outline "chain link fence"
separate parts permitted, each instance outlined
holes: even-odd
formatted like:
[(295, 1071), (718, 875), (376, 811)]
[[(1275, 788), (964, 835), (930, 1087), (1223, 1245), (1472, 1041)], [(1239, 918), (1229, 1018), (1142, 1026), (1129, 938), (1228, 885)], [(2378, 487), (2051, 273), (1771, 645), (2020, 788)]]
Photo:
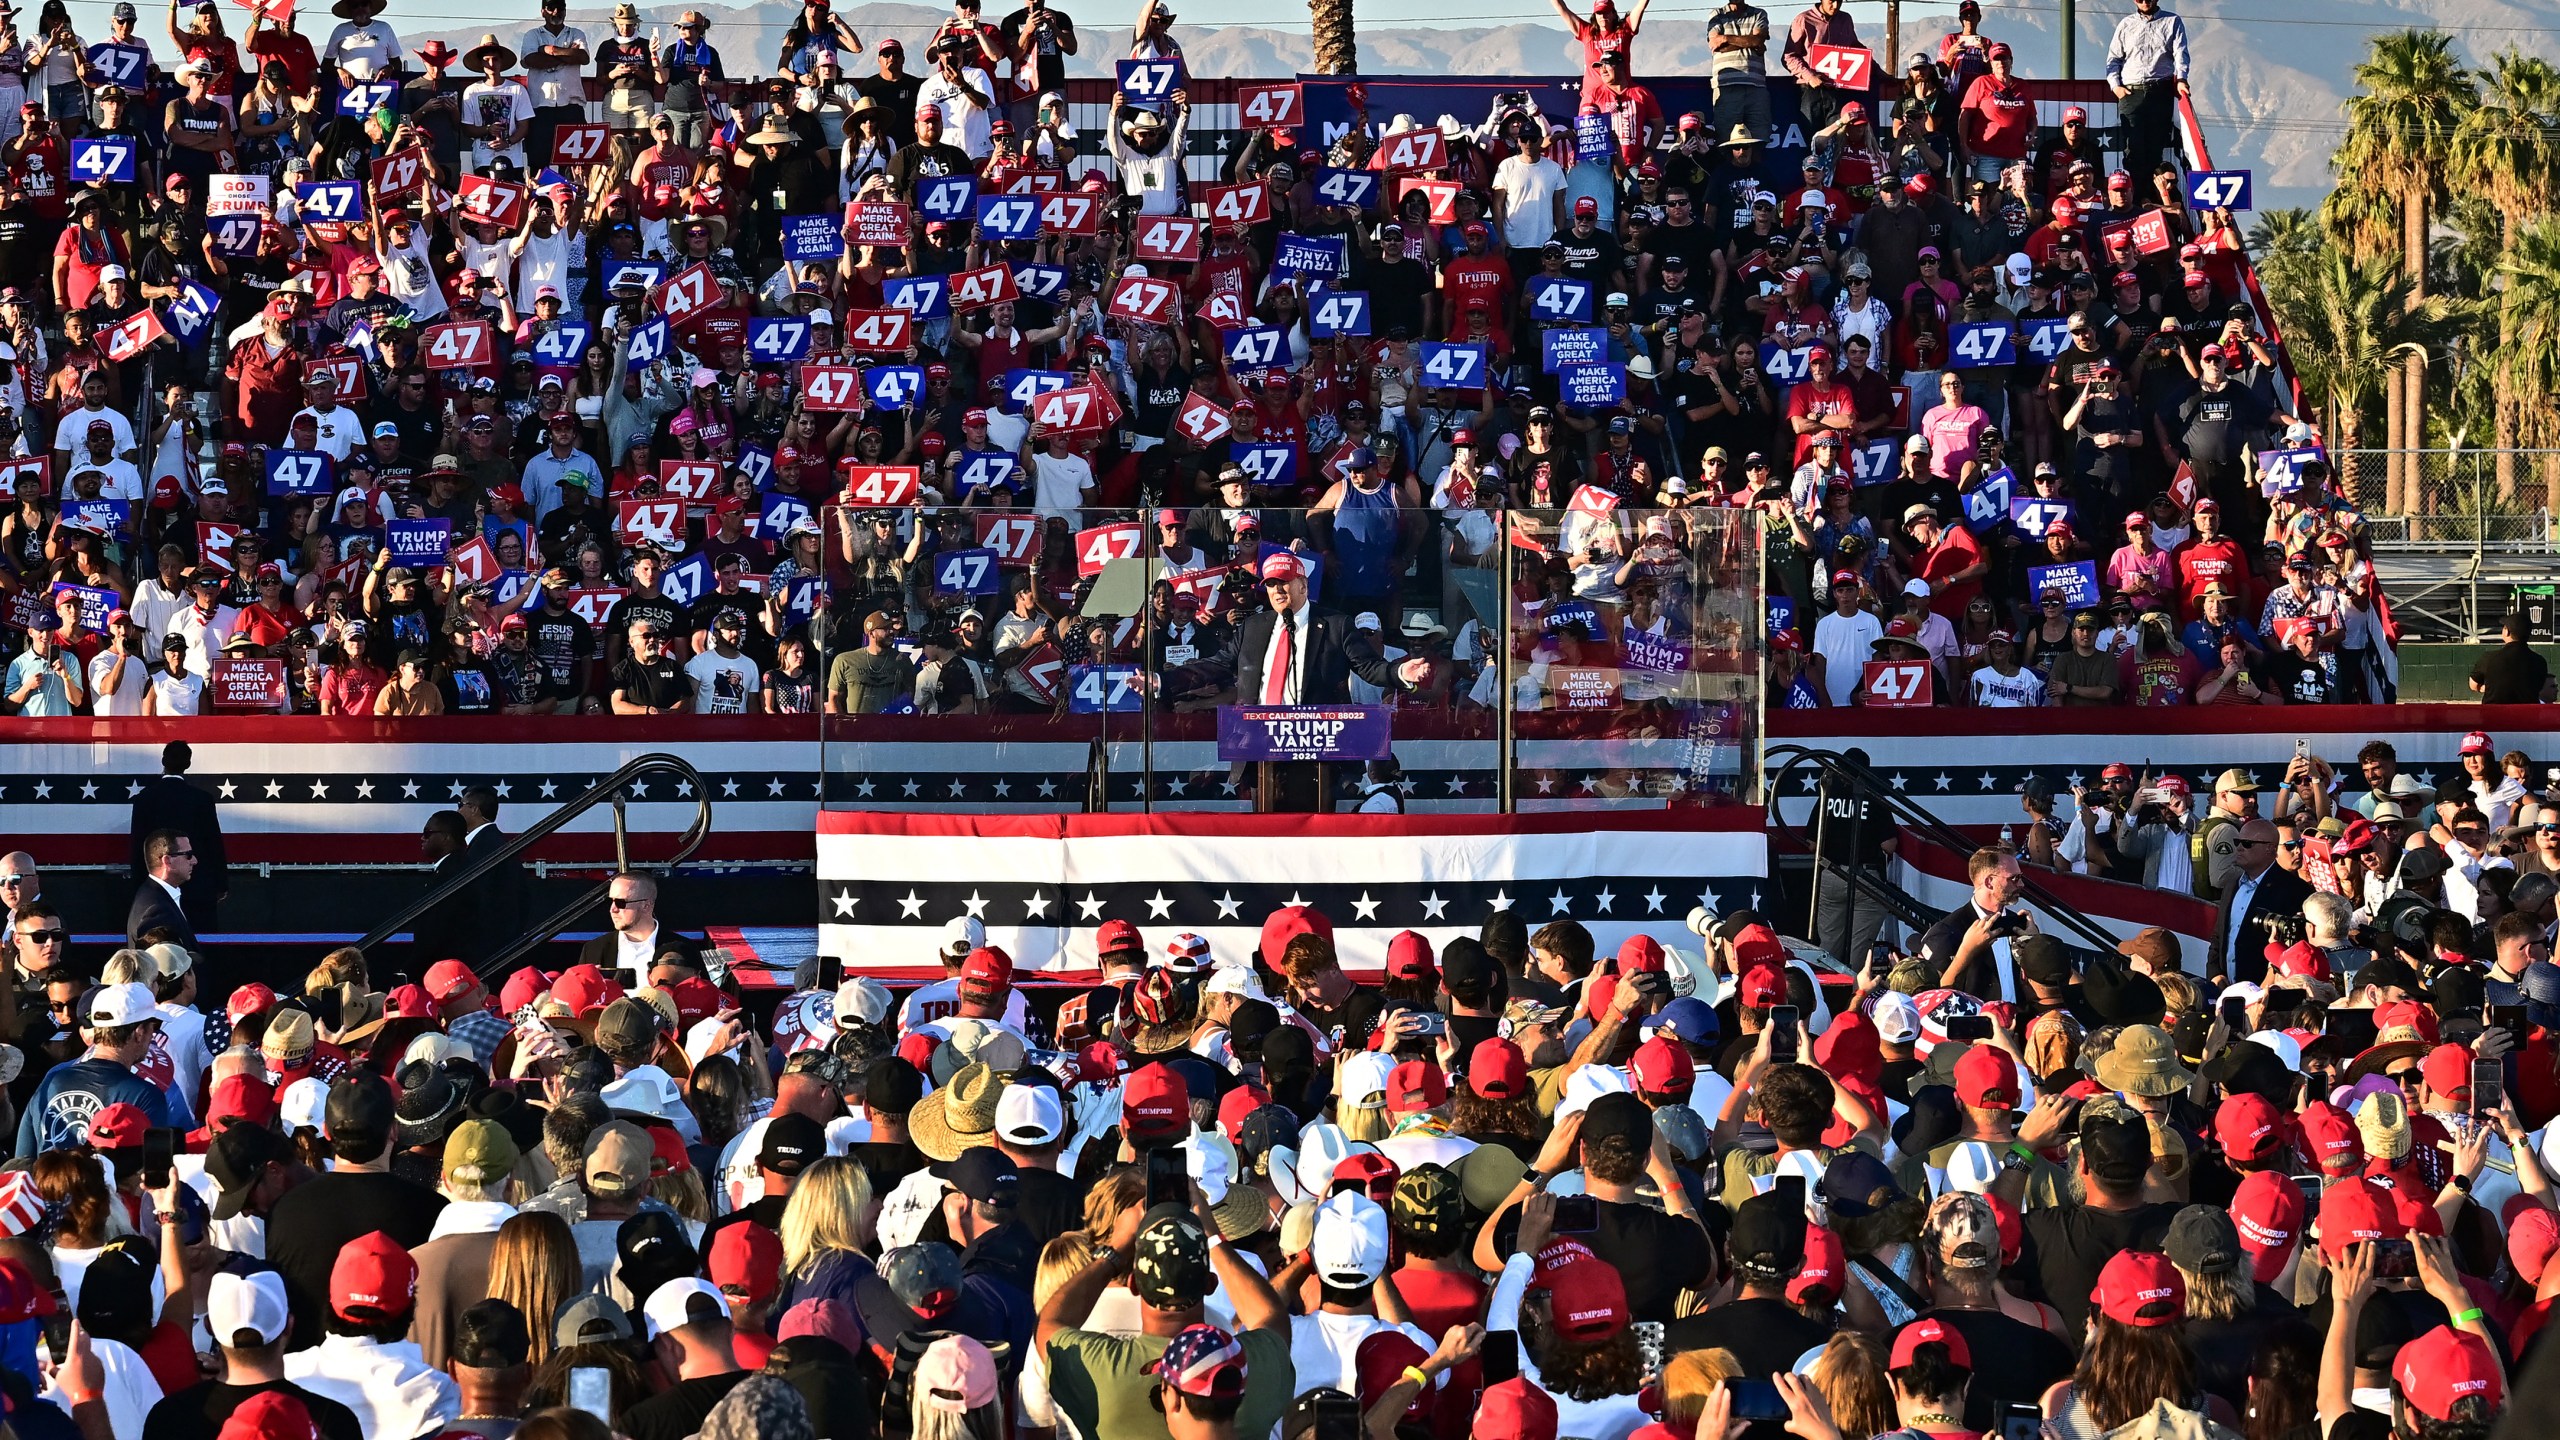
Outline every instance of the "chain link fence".
[(2332, 455), (2347, 493), (2366, 514), (2376, 547), (2459, 553), (2547, 554), (2560, 539), (2553, 520), (2560, 511), (2560, 450), (2502, 450), (2465, 448), (2412, 450), (2363, 449), (2336, 451)]

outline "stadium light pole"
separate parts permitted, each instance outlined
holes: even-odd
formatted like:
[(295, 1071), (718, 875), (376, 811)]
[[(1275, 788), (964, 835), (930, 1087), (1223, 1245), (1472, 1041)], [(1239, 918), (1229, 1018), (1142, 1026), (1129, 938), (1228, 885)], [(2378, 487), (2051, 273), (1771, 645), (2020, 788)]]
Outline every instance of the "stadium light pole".
[(2059, 68), (2061, 78), (2067, 81), (2076, 79), (2076, 0), (2060, 0), (2059, 20), (2060, 28), (2060, 40)]

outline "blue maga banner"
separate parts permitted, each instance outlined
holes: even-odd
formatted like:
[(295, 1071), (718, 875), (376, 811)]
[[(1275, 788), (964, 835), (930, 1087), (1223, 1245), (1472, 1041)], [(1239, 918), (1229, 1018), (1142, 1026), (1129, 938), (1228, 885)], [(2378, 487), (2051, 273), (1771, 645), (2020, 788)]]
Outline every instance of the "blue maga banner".
[(1347, 264), (1347, 241), (1339, 236), (1312, 237), (1286, 231), (1280, 236), (1272, 267), (1274, 273), (1327, 278), (1341, 274)]
[(2095, 560), (2062, 565), (2029, 567), (2029, 594), (2040, 596), (2048, 589), (2060, 590), (2066, 606), (2077, 609), (2096, 606), (2101, 598)]
[(441, 565), (450, 551), (452, 523), (449, 519), (433, 519), (393, 519), (387, 522), (387, 546), (393, 563), (426, 566)]
[(1365, 761), (1382, 758), (1390, 754), (1392, 711), (1379, 705), (1230, 705), (1217, 708), (1218, 757), (1221, 762), (1294, 761)]
[(1607, 360), (1607, 330), (1596, 327), (1567, 327), (1541, 331), (1542, 369), (1549, 374), (1555, 374), (1569, 367), (1603, 363)]
[(785, 258), (798, 263), (836, 258), (843, 254), (842, 220), (838, 215), (821, 213), (813, 215), (789, 215), (782, 217), (782, 242)]
[(1626, 398), (1626, 373), (1623, 367), (1613, 364), (1587, 364), (1567, 367), (1559, 373), (1563, 404), (1578, 409), (1598, 409), (1622, 404)]

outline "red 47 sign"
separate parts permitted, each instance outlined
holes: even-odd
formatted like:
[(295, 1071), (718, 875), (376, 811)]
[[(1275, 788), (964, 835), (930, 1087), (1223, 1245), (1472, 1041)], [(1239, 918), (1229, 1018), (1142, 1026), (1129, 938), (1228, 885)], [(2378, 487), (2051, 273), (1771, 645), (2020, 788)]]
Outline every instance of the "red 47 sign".
[(1070, 433), (1098, 431), (1108, 423), (1108, 411), (1090, 385), (1064, 388), (1039, 396), (1031, 408), (1032, 419), (1047, 433)]
[(199, 521), (196, 525), (199, 553), (205, 565), (226, 573), (235, 573), (233, 559), (233, 544), (243, 530), (242, 526)]
[(1113, 292), (1106, 311), (1113, 316), (1161, 325), (1170, 323), (1176, 318), (1178, 291), (1172, 283), (1152, 277), (1123, 277)]
[(1118, 522), (1079, 531), (1074, 539), (1079, 579), (1099, 574), (1111, 560), (1137, 558), (1143, 546), (1144, 534), (1142, 527), (1134, 522)]
[(461, 584), (477, 584), (495, 582), (502, 570), (496, 553), (485, 537), (475, 536), (467, 542), (453, 548), (448, 554), (447, 564)]
[(1870, 89), (1873, 73), (1873, 56), (1863, 48), (1813, 43), (1807, 50), (1807, 65), (1833, 86), (1841, 90), (1862, 91)]
[(1417, 129), (1383, 138), (1377, 154), (1379, 167), (1388, 171), (1423, 171), (1441, 168), (1447, 162), (1445, 139), (1438, 129)]
[(1925, 708), (1934, 704), (1934, 679), (1931, 663), (1926, 660), (1868, 660), (1864, 668), (1864, 681), (1867, 705), (1872, 708)]
[(141, 353), (145, 349), (168, 334), (155, 308), (147, 307), (106, 331), (102, 347), (108, 359), (121, 362)]
[(1186, 396), (1175, 422), (1177, 429), (1204, 447), (1228, 435), (1233, 430), (1228, 410), (1195, 390)]
[(306, 366), (306, 376), (329, 375), (335, 383), (337, 396), (341, 401), (366, 398), (369, 389), (364, 364), (358, 356), (338, 355), (312, 359)]
[(949, 278), (948, 304), (955, 310), (970, 310), (1017, 299), (1018, 291), (1010, 265), (1000, 263), (955, 274)]
[(1211, 295), (1199, 307), (1199, 315), (1221, 330), (1240, 329), (1247, 323), (1241, 297), (1233, 291), (1222, 289)]
[(912, 316), (905, 310), (850, 310), (846, 312), (843, 334), (847, 350), (864, 353), (895, 353), (904, 351), (910, 342)]
[(658, 291), (658, 309), (672, 327), (681, 325), (696, 313), (710, 306), (716, 297), (716, 283), (708, 263), (697, 262), (669, 277)]
[(44, 495), (50, 493), (50, 455), (41, 454), (30, 457), (0, 460), (0, 498), (16, 499), (26, 495)]
[(628, 594), (627, 590), (616, 587), (579, 587), (566, 591), (564, 597), (567, 607), (594, 628), (600, 630), (616, 604)]
[(1206, 213), (1212, 223), (1225, 228), (1242, 227), (1262, 223), (1270, 217), (1269, 189), (1265, 183), (1256, 183), (1209, 187), (1204, 192)]
[(976, 513), (977, 545), (996, 551), (1000, 564), (1007, 567), (1025, 566), (1035, 557), (1040, 541), (1042, 522), (1038, 515), (1018, 512), (989, 512), (981, 510)]
[(1102, 206), (1098, 196), (1088, 193), (1063, 191), (1046, 195), (1042, 201), (1041, 226), (1051, 233), (1075, 236), (1098, 235), (1102, 216)]
[(1176, 595), (1190, 595), (1198, 604), (1199, 609), (1204, 615), (1215, 610), (1224, 583), (1231, 571), (1231, 567), (1220, 567), (1166, 577)]
[(844, 412), (858, 411), (863, 408), (865, 393), (859, 368), (847, 365), (810, 364), (799, 367), (804, 408), (813, 411)]
[(710, 500), (720, 481), (722, 471), (716, 462), (667, 459), (659, 462), (660, 492), (665, 497), (691, 502), (705, 502)]
[(1431, 179), (1407, 179), (1399, 187), (1399, 198), (1416, 192), (1426, 196), (1430, 208), (1429, 217), (1432, 224), (1450, 224), (1455, 222), (1454, 201), (1461, 188), (1457, 182)]
[(594, 123), (560, 125), (555, 133), (555, 141), (551, 161), (554, 166), (592, 164), (602, 160), (609, 148), (610, 132), (608, 125)]
[(1238, 114), (1244, 128), (1265, 130), (1297, 127), (1301, 122), (1302, 92), (1300, 84), (1249, 84), (1238, 90)]
[(1184, 216), (1142, 216), (1136, 221), (1132, 239), (1132, 253), (1141, 260), (1178, 261), (1197, 261), (1200, 257), (1202, 232), (1206, 228), (1204, 222)]
[(1024, 654), (1017, 666), (1017, 673), (1038, 699), (1045, 703), (1054, 702), (1058, 693), (1058, 684), (1064, 668), (1062, 655), (1053, 643), (1044, 642)]
[(1017, 173), (1006, 185), (1003, 193), (1009, 195), (1044, 195), (1060, 190), (1063, 184), (1063, 175), (1056, 170), (1036, 169)]
[(423, 149), (412, 148), (380, 157), (373, 161), (371, 171), (372, 187), (378, 199), (387, 201), (404, 196), (424, 186), (431, 174)]
[(636, 499), (620, 501), (616, 527), (617, 536), (627, 545), (653, 544), (671, 550), (681, 548), (681, 534), (685, 513), (684, 501), (674, 499)]
[(424, 365), (429, 369), (461, 369), (474, 368), (487, 364), (493, 355), (492, 326), (486, 319), (440, 324), (429, 328), (424, 335)]
[(465, 174), (458, 183), (457, 198), (461, 208), (468, 218), (485, 221), (503, 228), (513, 228), (521, 222), (527, 188), (521, 184)]
[(849, 504), (871, 507), (900, 507), (912, 504), (922, 484), (920, 466), (862, 466), (847, 464), (845, 468), (846, 483), (843, 498)]

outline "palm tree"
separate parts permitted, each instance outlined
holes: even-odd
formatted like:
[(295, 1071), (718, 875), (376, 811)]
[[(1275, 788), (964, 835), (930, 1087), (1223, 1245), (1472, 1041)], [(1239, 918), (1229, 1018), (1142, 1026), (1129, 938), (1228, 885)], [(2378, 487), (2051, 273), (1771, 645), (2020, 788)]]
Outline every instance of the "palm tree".
[[(2361, 92), (2345, 102), (2349, 130), (2332, 160), (2346, 189), (2367, 205), (2394, 204), (2398, 210), (2401, 265), (2414, 303), (2425, 298), (2430, 204), (2445, 192), (2456, 134), (2467, 112), (2477, 103), (2476, 83), (2453, 53), (2451, 37), (2442, 31), (2403, 30), (2375, 36), (2368, 58), (2354, 70)], [(2407, 356), (2390, 411), (2393, 450), (2416, 449), (2424, 444), (2424, 355)], [(2395, 456), (2390, 504), (2402, 514), (2415, 509), (2415, 457)], [(2346, 236), (2367, 253), (2384, 247), (2372, 227), (2359, 225)]]
[[(2333, 437), (2340, 455), (2342, 483), (2350, 496), (2358, 496), (2365, 421), (2378, 397), (2386, 395), (2389, 380), (2411, 357), (2423, 364), (2430, 347), (2445, 340), (2464, 312), (2460, 304), (2441, 297), (2421, 298), (2393, 255), (2359, 255), (2341, 244), (2306, 253), (2297, 251), (2278, 267), (2269, 295), (2284, 324), (2288, 350), (2307, 394), (2322, 408), (2324, 430)], [(2357, 502), (2369, 506), (2373, 497), (2364, 495)]]
[[(2514, 234), (2500, 268), (2500, 362), (2509, 378), (2520, 441), (2546, 447), (2560, 442), (2560, 219), (2547, 215)], [(2546, 454), (2542, 462), (2546, 509), (2560, 513), (2560, 459)]]
[[(2547, 193), (2560, 173), (2560, 140), (2551, 129), (2560, 115), (2560, 70), (2547, 61), (2510, 50), (2494, 58), (2480, 102), (2460, 119), (2455, 136), (2455, 158), (2464, 190), (2494, 206), (2501, 219), (2499, 249), (2512, 253), (2521, 227), (2548, 212)], [(2497, 488), (2501, 500), (2512, 501), (2517, 487), (2514, 450), (2518, 442), (2520, 398), (2516, 389), (2508, 307), (2502, 294), (2499, 305), (2499, 343), (2489, 372), (2493, 393)]]
[(1358, 73), (1358, 50), (1353, 0), (1307, 0), (1310, 6), (1313, 69), (1318, 73), (1332, 75), (1354, 75)]

